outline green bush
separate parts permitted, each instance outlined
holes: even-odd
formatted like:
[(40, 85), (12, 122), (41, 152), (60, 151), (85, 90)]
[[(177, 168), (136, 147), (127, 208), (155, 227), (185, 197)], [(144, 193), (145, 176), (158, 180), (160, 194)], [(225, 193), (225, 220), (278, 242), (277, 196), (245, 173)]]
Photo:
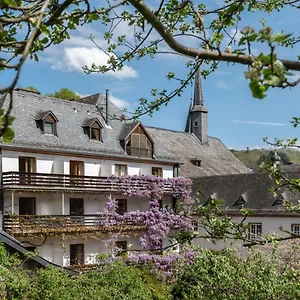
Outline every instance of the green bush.
[(166, 287), (155, 275), (151, 274), (148, 270), (120, 264), (116, 264), (102, 272), (95, 271), (86, 273), (76, 276), (69, 276), (64, 272), (56, 269), (50, 268), (39, 270), (32, 279), (31, 288), (27, 295), (31, 299), (41, 299), (45, 300), (56, 299), (68, 300), (75, 299), (96, 299), (109, 300), (122, 299), (161, 300), (170, 299), (170, 295)]
[(255, 254), (251, 256), (246, 260), (239, 259), (233, 252), (228, 250), (218, 253), (214, 253), (208, 250), (204, 250), (195, 260), (193, 264), (185, 268), (178, 277), (172, 287), (171, 293), (174, 299), (240, 299), (300, 299), (300, 284), (298, 280), (289, 275), (287, 271), (281, 274), (277, 269), (275, 264), (262, 258), (261, 254)]

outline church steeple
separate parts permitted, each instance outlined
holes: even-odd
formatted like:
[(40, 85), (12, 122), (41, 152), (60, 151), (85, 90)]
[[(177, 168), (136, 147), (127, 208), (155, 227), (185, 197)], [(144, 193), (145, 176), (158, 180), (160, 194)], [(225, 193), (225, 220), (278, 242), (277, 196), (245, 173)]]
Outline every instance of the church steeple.
[(194, 133), (198, 137), (200, 141), (204, 144), (208, 143), (207, 124), (207, 115), (208, 111), (204, 105), (204, 101), (202, 89), (200, 70), (198, 69), (196, 73), (195, 77), (194, 96), (193, 103), (190, 107), (187, 119), (185, 131), (187, 132)]
[(196, 105), (204, 106), (204, 102), (202, 90), (202, 86), (201, 79), (200, 70), (198, 69), (195, 76), (194, 93), (194, 97), (193, 106), (198, 106)]

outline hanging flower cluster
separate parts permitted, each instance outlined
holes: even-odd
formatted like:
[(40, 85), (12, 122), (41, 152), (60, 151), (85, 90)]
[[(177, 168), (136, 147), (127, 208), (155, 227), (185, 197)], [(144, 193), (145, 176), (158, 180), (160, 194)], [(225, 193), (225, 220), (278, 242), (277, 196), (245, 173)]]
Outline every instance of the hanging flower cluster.
[(165, 190), (180, 202), (182, 209), (185, 209), (192, 204), (189, 191), (191, 185), (191, 181), (187, 179), (178, 177), (166, 179), (158, 177), (142, 175), (140, 176), (112, 177), (122, 190), (122, 195), (133, 196), (146, 197), (150, 198), (149, 205), (149, 211), (142, 212), (138, 211), (130, 212), (120, 215), (116, 213), (117, 204), (116, 200), (111, 197), (107, 197), (106, 208), (107, 217), (104, 226), (127, 224), (139, 226), (145, 225), (145, 229), (144, 233), (140, 238), (140, 244), (144, 250), (160, 250), (162, 247), (162, 243), (172, 230), (188, 230), (192, 229), (191, 219), (186, 216), (186, 211), (181, 210), (175, 214), (168, 211), (162, 211), (159, 206), (159, 201), (164, 194)]

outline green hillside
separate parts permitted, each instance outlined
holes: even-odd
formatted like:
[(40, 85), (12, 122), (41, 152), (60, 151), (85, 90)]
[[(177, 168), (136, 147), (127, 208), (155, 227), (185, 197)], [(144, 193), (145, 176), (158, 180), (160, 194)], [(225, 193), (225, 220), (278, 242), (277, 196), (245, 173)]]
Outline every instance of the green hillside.
[[(237, 150), (231, 149), (231, 152), (235, 154), (237, 158), (243, 162), (246, 166), (252, 169), (258, 169), (258, 165), (257, 163), (259, 159), (262, 155), (266, 155), (272, 150), (268, 149), (261, 149)], [(287, 155), (290, 160), (291, 163), (296, 164), (300, 164), (300, 151), (290, 149), (286, 149), (284, 150), (278, 150), (277, 153), (283, 152)]]

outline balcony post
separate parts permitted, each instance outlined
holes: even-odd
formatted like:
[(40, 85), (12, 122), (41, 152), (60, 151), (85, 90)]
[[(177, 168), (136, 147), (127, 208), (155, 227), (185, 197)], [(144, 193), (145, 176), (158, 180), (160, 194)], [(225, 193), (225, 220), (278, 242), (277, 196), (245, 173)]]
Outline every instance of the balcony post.
[(62, 201), (61, 205), (63, 205), (61, 207), (62, 215), (65, 215), (65, 196), (64, 192), (62, 192), (61, 197), (61, 203)]
[(11, 198), (11, 213), (14, 214), (14, 201), (15, 203), (14, 198), (14, 191), (12, 191)]

